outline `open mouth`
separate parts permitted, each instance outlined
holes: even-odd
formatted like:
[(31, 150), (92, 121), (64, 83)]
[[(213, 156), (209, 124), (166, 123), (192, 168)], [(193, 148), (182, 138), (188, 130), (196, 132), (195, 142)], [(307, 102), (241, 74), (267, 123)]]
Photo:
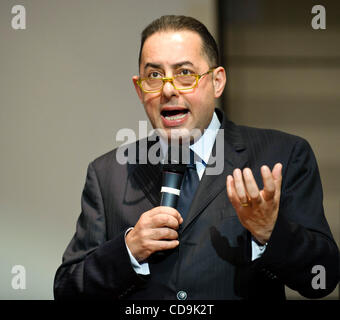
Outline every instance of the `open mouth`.
[(186, 109), (182, 108), (184, 109), (163, 109), (161, 112), (161, 116), (170, 121), (180, 120), (181, 119), (185, 118), (185, 117), (189, 111), (190, 110)]

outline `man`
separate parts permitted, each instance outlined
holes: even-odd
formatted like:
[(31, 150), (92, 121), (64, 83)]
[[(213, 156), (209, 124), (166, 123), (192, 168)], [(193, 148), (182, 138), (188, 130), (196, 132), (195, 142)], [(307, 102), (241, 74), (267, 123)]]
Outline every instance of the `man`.
[[(137, 163), (120, 164), (117, 160), (117, 150), (111, 151), (92, 162), (89, 166), (82, 198), (82, 212), (78, 220), (76, 233), (64, 254), (63, 261), (56, 274), (54, 288), (55, 299), (90, 298), (131, 299), (285, 299), (284, 284), (308, 297), (322, 297), (334, 290), (339, 278), (339, 254), (323, 212), (321, 183), (315, 158), (309, 144), (301, 138), (276, 131), (237, 126), (228, 120), (222, 112), (215, 108), (215, 100), (222, 94), (226, 81), (225, 69), (218, 65), (217, 45), (205, 26), (193, 18), (180, 16), (164, 16), (152, 22), (143, 32), (139, 61), (140, 75), (132, 77), (135, 89), (154, 128), (162, 131), (159, 141), (162, 153), (166, 154), (166, 146), (176, 135), (182, 143), (189, 140), (191, 153), (195, 156), (195, 166), (187, 167), (177, 208), (160, 206), (162, 164), (142, 163), (137, 152)], [(217, 129), (223, 129), (223, 171), (217, 174), (207, 174), (213, 154), (221, 154), (217, 136)], [(325, 285), (320, 290), (313, 285), (313, 268), (316, 264), (326, 270)], [(153, 143), (147, 140), (146, 151), (150, 150)], [(201, 134), (191, 136), (195, 128)], [(133, 146), (141, 146), (141, 140)]]

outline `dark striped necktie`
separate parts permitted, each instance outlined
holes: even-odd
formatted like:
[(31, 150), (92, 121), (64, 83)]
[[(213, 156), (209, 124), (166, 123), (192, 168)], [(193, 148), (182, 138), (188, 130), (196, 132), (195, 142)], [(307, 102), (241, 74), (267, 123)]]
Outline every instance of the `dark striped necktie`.
[(178, 201), (177, 208), (184, 221), (187, 214), (188, 213), (199, 183), (199, 178), (198, 176), (194, 159), (194, 152), (190, 149), (190, 164), (187, 165), (182, 183), (181, 187), (180, 196)]

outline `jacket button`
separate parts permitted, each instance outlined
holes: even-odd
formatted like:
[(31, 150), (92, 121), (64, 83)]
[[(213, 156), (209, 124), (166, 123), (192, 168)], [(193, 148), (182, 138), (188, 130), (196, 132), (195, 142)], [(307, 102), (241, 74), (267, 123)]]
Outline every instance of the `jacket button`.
[(187, 296), (187, 293), (184, 291), (179, 291), (177, 294), (177, 299), (180, 300), (186, 300)]

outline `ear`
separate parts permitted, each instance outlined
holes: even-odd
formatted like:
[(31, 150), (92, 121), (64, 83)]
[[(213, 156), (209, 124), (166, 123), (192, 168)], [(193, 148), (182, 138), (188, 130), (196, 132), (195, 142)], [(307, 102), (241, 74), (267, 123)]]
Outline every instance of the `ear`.
[(226, 73), (224, 68), (222, 67), (217, 67), (213, 72), (213, 84), (214, 88), (215, 98), (219, 98), (222, 94), (226, 84)]
[(142, 104), (143, 104), (143, 93), (137, 82), (137, 81), (139, 77), (137, 76), (133, 76), (132, 79), (136, 92)]

